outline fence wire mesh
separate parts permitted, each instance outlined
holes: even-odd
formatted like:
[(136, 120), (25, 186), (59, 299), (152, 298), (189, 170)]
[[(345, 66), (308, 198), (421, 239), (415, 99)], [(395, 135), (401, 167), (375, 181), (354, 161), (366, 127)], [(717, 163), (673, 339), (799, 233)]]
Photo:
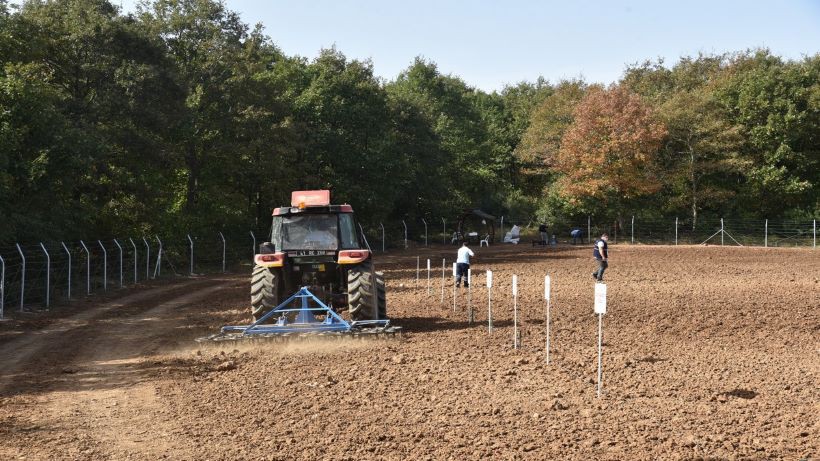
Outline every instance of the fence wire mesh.
[[(249, 270), (259, 244), (268, 240), (267, 232), (244, 230), (224, 230), (202, 235), (168, 236), (125, 236), (114, 238), (65, 242), (43, 242), (0, 245), (0, 319), (7, 312), (29, 312), (59, 306), (88, 295), (126, 288), (157, 278)], [(610, 222), (602, 222), (593, 218), (577, 219), (567, 223), (547, 223), (549, 236), (558, 244), (582, 244), (607, 232), (613, 244), (655, 244), (676, 245), (699, 244), (780, 247), (790, 246), (816, 247), (816, 220), (780, 220), (701, 218), (696, 223), (691, 219), (664, 219), (630, 216)], [(426, 217), (422, 219), (361, 224), (364, 235), (373, 252), (426, 246), (458, 243), (457, 220), (438, 217)], [(478, 220), (467, 221), (461, 231), (463, 236), (472, 231), (482, 239), (494, 225), (494, 243), (502, 242), (514, 224), (520, 227), (520, 243), (540, 241), (539, 221), (533, 217), (501, 216), (493, 222)], [(579, 231), (574, 240), (571, 234), (573, 230)]]

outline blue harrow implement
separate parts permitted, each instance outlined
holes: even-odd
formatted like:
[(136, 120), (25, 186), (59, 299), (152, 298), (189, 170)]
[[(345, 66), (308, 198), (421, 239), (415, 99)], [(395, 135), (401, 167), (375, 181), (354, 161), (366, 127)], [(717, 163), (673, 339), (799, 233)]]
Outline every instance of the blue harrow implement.
[(302, 287), (299, 291), (254, 322), (249, 325), (231, 325), (222, 327), (220, 333), (197, 339), (198, 342), (213, 341), (235, 341), (253, 339), (273, 339), (295, 337), (300, 338), (320, 336), (394, 336), (401, 333), (401, 327), (391, 326), (389, 320), (346, 321), (330, 307), (309, 291), (307, 287)]

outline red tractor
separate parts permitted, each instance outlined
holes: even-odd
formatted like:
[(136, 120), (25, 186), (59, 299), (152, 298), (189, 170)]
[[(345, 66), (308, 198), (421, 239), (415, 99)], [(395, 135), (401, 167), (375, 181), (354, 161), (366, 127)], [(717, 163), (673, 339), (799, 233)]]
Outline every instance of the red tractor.
[(262, 243), (256, 256), (252, 279), (251, 296), (252, 314), (255, 322), (302, 287), (307, 287), (336, 311), (349, 310), (352, 321), (387, 319), (384, 276), (381, 272), (375, 272), (371, 252), (356, 220), (351, 205), (331, 205), (329, 190), (292, 192), (291, 206), (274, 208), (270, 241)]

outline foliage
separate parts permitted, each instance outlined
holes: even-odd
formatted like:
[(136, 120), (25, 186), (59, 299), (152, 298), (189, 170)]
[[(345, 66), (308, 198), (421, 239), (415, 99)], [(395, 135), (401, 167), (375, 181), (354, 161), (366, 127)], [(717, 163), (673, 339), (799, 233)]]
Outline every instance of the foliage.
[(656, 192), (660, 187), (656, 162), (657, 153), (667, 132), (665, 126), (657, 120), (651, 108), (643, 102), (641, 98), (623, 87), (616, 86), (609, 89), (596, 88), (589, 91), (574, 110), (573, 121), (564, 134), (555, 161), (555, 170), (562, 174), (558, 181), (559, 188), (565, 196), (579, 201), (591, 199), (621, 212), (625, 201)]
[(603, 219), (630, 209), (659, 215), (738, 213), (767, 217), (808, 216), (820, 210), (820, 54), (789, 62), (763, 50), (682, 58), (672, 65), (649, 61), (629, 66), (619, 84), (608, 89), (582, 81), (521, 82), (490, 93), (473, 88), (456, 75), (443, 75), (435, 64), (419, 57), (391, 82), (374, 75), (372, 62), (348, 59), (339, 49), (324, 50), (313, 60), (285, 54), (261, 26), (251, 27), (219, 0), (143, 0), (136, 14), (126, 16), (107, 0), (25, 0), (18, 8), (0, 0), (0, 241), (104, 237), (137, 231), (185, 234), (236, 228), (267, 230), (272, 207), (288, 202), (291, 189), (332, 188), (334, 201), (353, 203), (367, 228), (389, 223), (450, 220), (464, 208), (480, 207), (495, 215), (535, 215), (552, 223), (569, 222), (586, 213)]

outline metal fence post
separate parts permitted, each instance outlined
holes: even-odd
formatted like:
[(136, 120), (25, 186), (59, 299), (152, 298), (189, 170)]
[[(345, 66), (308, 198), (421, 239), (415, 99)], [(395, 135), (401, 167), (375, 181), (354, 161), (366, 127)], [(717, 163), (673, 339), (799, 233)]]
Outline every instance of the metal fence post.
[(255, 257), (257, 249), (255, 233), (254, 235), (253, 231), (249, 231), (250, 235), (252, 239), (253, 244), (252, 253), (252, 261)]
[(380, 226), (382, 233), (382, 251), (383, 253), (386, 252), (386, 244), (385, 229), (383, 225), (384, 224), (380, 222)]
[(813, 248), (816, 248), (816, 219), (814, 219), (813, 222)]
[(768, 219), (765, 219), (764, 230), (764, 247), (767, 247), (768, 245)]
[(22, 262), (21, 279), (20, 304), (20, 312), (23, 312), (24, 303), (25, 287), (26, 262), (24, 254), (21, 247), (17, 242), (16, 246), (21, 257)]
[(194, 264), (194, 243), (189, 234), (186, 234), (190, 247), (190, 275), (194, 274), (193, 270)]
[(103, 275), (104, 287), (104, 291), (107, 291), (107, 251), (104, 246), (100, 240), (98, 240), (98, 245), (102, 248), (104, 255)]
[(428, 246), (428, 228), (426, 220), (423, 218), (422, 217), (422, 221), (424, 225), (425, 229), (425, 247)]
[(675, 223), (675, 244), (677, 247), (678, 243), (678, 219), (676, 216)]
[(504, 217), (502, 214), (500, 221), (500, 232), (501, 240), (503, 241), (505, 235), (504, 232)]
[(443, 244), (445, 244), (446, 246), (447, 241), (446, 220), (446, 219), (442, 217), (443, 229)]
[(134, 268), (133, 272), (134, 284), (137, 284), (138, 280), (137, 270), (138, 258), (138, 253), (136, 245), (132, 238), (129, 238), (129, 240), (132, 245), (134, 252)]
[(5, 287), (5, 261), (0, 254), (0, 320), (4, 319), (4, 309)]
[(44, 253), (46, 257), (46, 285), (45, 304), (45, 308), (48, 310), (50, 306), (50, 273), (51, 263), (50, 256), (47, 250), (42, 242), (40, 242), (40, 246)]
[(87, 295), (90, 295), (90, 252), (85, 244), (83, 240), (80, 240), (81, 245), (86, 253), (87, 259)]
[(113, 241), (118, 248), (119, 252), (119, 287), (123, 289), (123, 250), (117, 239), (113, 239)]
[(222, 272), (225, 273), (226, 271), (226, 241), (222, 232), (218, 232), (223, 244), (222, 255)]
[(634, 244), (634, 214), (631, 219), (631, 244)]
[(588, 215), (588, 227), (587, 242), (589, 243), (591, 240), (591, 216)]
[(155, 237), (158, 243), (158, 248), (157, 257), (154, 274), (153, 278), (155, 279), (161, 275), (161, 260), (163, 252), (163, 246), (162, 242), (156, 234)]
[(67, 299), (70, 300), (71, 298), (72, 264), (71, 254), (64, 242), (60, 242), (63, 248), (67, 255), (68, 261), (67, 287)]
[(146, 275), (145, 280), (147, 281), (148, 280), (150, 276), (149, 272), (150, 260), (150, 247), (148, 242), (146, 238), (144, 237), (143, 236), (143, 241), (146, 248)]
[(408, 247), (408, 239), (407, 235), (408, 233), (406, 224), (404, 220), (402, 220), (402, 222), (404, 229), (404, 246), (406, 250)]
[(724, 244), (724, 223), (723, 218), (720, 219), (721, 227), (720, 231), (721, 235), (721, 246), (725, 245)]

